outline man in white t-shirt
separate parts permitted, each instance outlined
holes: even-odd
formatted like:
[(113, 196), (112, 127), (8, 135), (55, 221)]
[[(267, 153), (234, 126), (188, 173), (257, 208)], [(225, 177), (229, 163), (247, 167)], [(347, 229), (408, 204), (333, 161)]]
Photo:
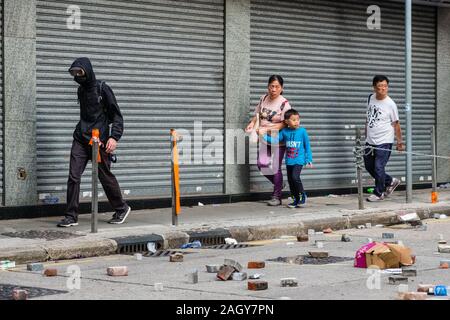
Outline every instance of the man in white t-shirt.
[[(364, 160), (366, 169), (375, 180), (375, 188), (374, 193), (366, 200), (371, 202), (384, 200), (384, 198), (390, 195), (400, 183), (400, 180), (392, 177), (385, 172), (385, 168), (389, 159), (394, 141), (396, 137), (398, 151), (404, 151), (404, 145), (402, 141), (402, 136), (397, 107), (394, 101), (388, 95), (388, 87), (389, 81), (387, 77), (383, 75), (376, 75), (373, 79), (374, 94), (371, 94), (368, 99), (368, 104), (366, 126), (366, 144)], [(371, 146), (377, 149), (368, 148)]]

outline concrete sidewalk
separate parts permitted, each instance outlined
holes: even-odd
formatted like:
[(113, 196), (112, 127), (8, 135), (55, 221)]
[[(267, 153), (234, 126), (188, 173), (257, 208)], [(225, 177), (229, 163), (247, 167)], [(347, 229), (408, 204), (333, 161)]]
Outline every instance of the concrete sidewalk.
[(234, 238), (239, 242), (271, 239), (286, 235), (294, 236), (309, 229), (320, 231), (329, 227), (335, 230), (354, 228), (367, 223), (388, 225), (400, 223), (398, 213), (408, 211), (415, 212), (423, 219), (429, 218), (438, 213), (450, 215), (450, 189), (439, 190), (439, 204), (430, 204), (430, 189), (414, 190), (414, 203), (405, 204), (405, 191), (397, 191), (389, 198), (382, 202), (373, 203), (365, 202), (365, 210), (358, 210), (358, 195), (315, 197), (309, 198), (307, 203), (303, 208), (293, 209), (285, 207), (269, 207), (263, 202), (244, 202), (231, 204), (209, 205), (182, 208), (178, 226), (171, 226), (171, 208), (148, 210), (132, 211), (126, 222), (121, 225), (106, 224), (112, 214), (100, 214), (98, 234), (90, 234), (90, 215), (80, 215), (79, 226), (66, 229), (57, 228), (56, 224), (61, 218), (44, 218), (0, 221), (0, 260), (9, 260), (21, 263), (68, 259), (115, 254), (123, 245), (144, 242), (155, 242), (160, 249), (175, 249), (188, 242), (200, 240), (207, 245), (214, 237), (219, 244), (226, 237)]

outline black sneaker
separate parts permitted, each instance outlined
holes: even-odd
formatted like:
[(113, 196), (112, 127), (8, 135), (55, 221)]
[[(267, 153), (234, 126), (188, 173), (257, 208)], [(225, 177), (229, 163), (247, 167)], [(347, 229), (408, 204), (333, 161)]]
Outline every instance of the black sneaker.
[(126, 219), (131, 211), (131, 207), (128, 206), (126, 210), (124, 212), (120, 213), (118, 213), (116, 212), (113, 217), (114, 218), (109, 221), (110, 224), (120, 224), (124, 223)]
[(77, 226), (78, 224), (78, 223), (73, 217), (67, 216), (61, 221), (61, 222), (56, 225), (59, 227), (66, 227)]

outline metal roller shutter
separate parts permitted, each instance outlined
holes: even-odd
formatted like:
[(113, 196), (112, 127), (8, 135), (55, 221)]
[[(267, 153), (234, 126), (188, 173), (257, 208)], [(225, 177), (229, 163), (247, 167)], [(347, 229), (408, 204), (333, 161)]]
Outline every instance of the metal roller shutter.
[[(104, 1), (99, 0), (57, 1), (37, 1), (37, 128), (38, 190), (41, 196), (48, 193), (65, 196), (72, 132), (79, 118), (79, 107), (76, 100), (76, 85), (66, 71), (76, 57), (90, 56), (98, 79), (104, 80), (113, 88), (124, 116), (125, 131), (117, 152), (118, 162), (112, 166), (123, 192), (130, 196), (170, 196), (170, 151), (169, 128), (189, 129), (194, 143), (194, 121), (202, 121), (203, 133), (209, 129), (217, 129), (223, 134), (224, 121), (223, 102), (223, 67), (224, 5), (223, 0), (168, 1), (164, 0)], [(223, 165), (181, 165), (180, 171), (182, 195), (197, 193), (223, 193)], [(69, 30), (66, 21), (70, 15), (66, 11), (70, 5), (77, 5), (81, 10), (81, 30)], [(90, 189), (90, 165), (82, 180), (82, 192), (85, 197)], [(211, 142), (203, 140), (203, 147)], [(223, 149), (221, 138), (217, 143)]]
[(3, 153), (4, 147), (3, 149), (4, 142), (3, 135), (4, 137), (3, 116), (4, 112), (3, 111), (3, 0), (0, 0), (0, 200), (0, 204), (3, 204), (3, 184), (4, 186), (3, 171), (4, 166), (3, 159)]
[[(251, 0), (251, 112), (256, 105), (260, 96), (265, 92), (268, 77), (272, 74), (281, 74), (285, 80), (285, 96), (300, 113), (302, 124), (309, 132), (316, 169), (305, 169), (302, 174), (307, 189), (316, 189), (355, 186), (355, 169), (353, 151), (355, 126), (364, 127), (367, 95), (372, 92), (372, 79), (375, 74), (386, 74), (391, 80), (389, 94), (397, 104), (403, 129), (405, 124), (404, 99), (405, 78), (404, 73), (404, 4), (384, 1), (279, 1)], [(436, 119), (436, 38), (436, 12), (434, 7), (413, 6), (413, 144), (414, 152), (430, 154), (430, 130)], [(431, 179), (431, 159), (413, 156), (413, 178), (415, 183)], [(376, 4), (381, 8), (381, 30), (368, 30), (367, 25), (367, 6)], [(400, 178), (405, 176), (405, 156), (393, 154), (387, 169), (392, 175)], [(267, 189), (271, 187), (253, 165), (251, 172), (251, 183), (253, 191)]]

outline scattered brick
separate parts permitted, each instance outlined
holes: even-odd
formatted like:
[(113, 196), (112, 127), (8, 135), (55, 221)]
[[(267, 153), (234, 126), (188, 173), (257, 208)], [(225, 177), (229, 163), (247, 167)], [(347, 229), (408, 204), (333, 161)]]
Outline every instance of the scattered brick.
[(316, 258), (325, 258), (329, 257), (329, 253), (326, 251), (312, 251), (308, 252), (311, 257)]
[(439, 268), (442, 269), (448, 269), (449, 268), (449, 264), (447, 262), (443, 262), (442, 264), (442, 261)]
[(263, 290), (267, 290), (268, 288), (268, 282), (266, 281), (261, 280), (257, 281), (249, 281), (248, 284), (248, 290), (256, 291)]
[(323, 233), (331, 233), (334, 231), (330, 228), (327, 228), (323, 230)]
[(349, 235), (345, 234), (343, 234), (341, 238), (341, 241), (344, 242), (351, 242), (351, 239)]
[(281, 286), (284, 287), (296, 287), (298, 286), (298, 282), (296, 278), (285, 278), (281, 279)]
[(195, 270), (187, 274), (188, 282), (194, 284), (198, 283), (198, 270)]
[(48, 277), (53, 277), (57, 276), (57, 273), (58, 275), (57, 269), (51, 268), (47, 268), (46, 270), (45, 268), (44, 275)]
[(265, 262), (263, 261), (251, 261), (249, 262), (248, 263), (248, 269), (256, 269), (265, 268)]
[(232, 275), (235, 271), (234, 267), (230, 266), (222, 266), (217, 274), (217, 278), (218, 278), (223, 281), (226, 281), (230, 279)]
[(428, 296), (427, 293), (423, 292), (399, 292), (398, 295), (400, 300), (426, 300), (427, 296)]
[(14, 289), (12, 293), (12, 299), (15, 300), (27, 300), (28, 298), (28, 291), (20, 289)]
[(443, 253), (450, 253), (450, 245), (438, 245), (438, 252)]
[(382, 239), (390, 239), (394, 238), (394, 233), (382, 233)]
[(107, 274), (110, 276), (128, 276), (128, 268), (125, 266), (120, 266), (116, 267), (108, 267), (107, 270)]
[(309, 237), (308, 235), (303, 233), (304, 234), (301, 234), (297, 235), (297, 241), (300, 242), (305, 242), (309, 241)]
[(389, 284), (395, 284), (393, 285), (402, 284), (408, 284), (408, 278), (403, 276), (390, 276), (389, 279)]
[(241, 272), (243, 268), (237, 261), (230, 259), (224, 259), (224, 265), (228, 265), (234, 267), (237, 272)]
[(183, 262), (183, 254), (181, 253), (177, 253), (170, 256), (170, 262)]
[(40, 271), (44, 270), (44, 267), (42, 263), (29, 263), (31, 264), (27, 264), (27, 270), (30, 271)]

